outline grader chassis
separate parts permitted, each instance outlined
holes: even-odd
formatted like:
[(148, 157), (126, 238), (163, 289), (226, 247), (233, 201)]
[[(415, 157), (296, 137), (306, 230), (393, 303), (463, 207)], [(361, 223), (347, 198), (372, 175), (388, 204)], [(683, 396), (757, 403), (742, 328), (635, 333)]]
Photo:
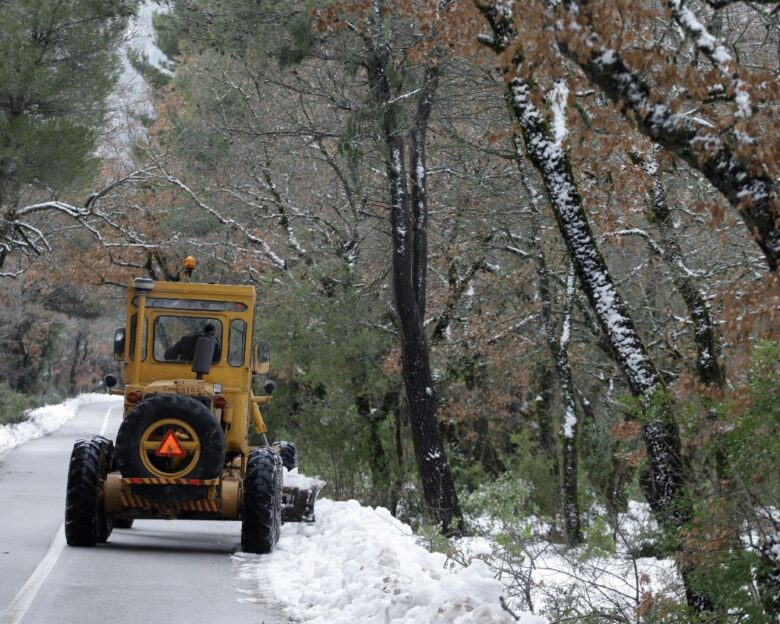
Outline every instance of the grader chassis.
[[(114, 357), (124, 363), (125, 388), (119, 390), (114, 375), (105, 376), (110, 393), (124, 396), (124, 415), (115, 444), (105, 437), (95, 436), (75, 442), (70, 462), (66, 497), (65, 532), (69, 546), (93, 546), (108, 539), (113, 528), (130, 528), (136, 518), (178, 519), (241, 520), (241, 549), (255, 554), (274, 551), (282, 522), (314, 521), (314, 503), (321, 484), (315, 481), (305, 489), (283, 487), (283, 466), (291, 471), (296, 465), (296, 447), (290, 442), (267, 443), (267, 431), (259, 406), (270, 403), (274, 382), (265, 381), (265, 397), (252, 394), (252, 375), (265, 375), (270, 365), (267, 343), (252, 343), (256, 291), (251, 286), (152, 281), (147, 278), (135, 278), (128, 286), (126, 325), (115, 332)], [(266, 443), (254, 448), (248, 445), (250, 421)], [(188, 257), (188, 272), (195, 266)]]

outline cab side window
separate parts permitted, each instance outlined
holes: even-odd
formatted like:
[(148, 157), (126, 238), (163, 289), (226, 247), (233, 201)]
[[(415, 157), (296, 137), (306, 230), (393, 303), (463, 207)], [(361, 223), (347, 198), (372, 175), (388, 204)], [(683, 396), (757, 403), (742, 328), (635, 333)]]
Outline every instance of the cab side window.
[(233, 319), (230, 325), (229, 341), (228, 362), (231, 366), (238, 367), (244, 365), (247, 328), (246, 322), (241, 319)]

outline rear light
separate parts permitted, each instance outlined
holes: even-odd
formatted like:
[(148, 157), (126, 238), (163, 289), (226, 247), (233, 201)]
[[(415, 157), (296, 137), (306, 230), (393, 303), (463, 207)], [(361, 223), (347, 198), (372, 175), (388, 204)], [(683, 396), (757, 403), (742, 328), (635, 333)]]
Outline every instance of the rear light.
[(134, 404), (138, 403), (142, 399), (141, 394), (135, 391), (131, 391), (126, 395), (125, 399), (127, 403)]
[(222, 409), (227, 405), (227, 401), (225, 397), (223, 396), (219, 396), (215, 398), (214, 403), (215, 407)]

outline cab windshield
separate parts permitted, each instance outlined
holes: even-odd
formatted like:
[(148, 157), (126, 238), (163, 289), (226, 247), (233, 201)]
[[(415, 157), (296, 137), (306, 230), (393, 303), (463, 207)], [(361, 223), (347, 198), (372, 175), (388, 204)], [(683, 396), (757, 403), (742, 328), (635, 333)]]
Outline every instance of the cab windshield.
[(205, 336), (212, 336), (216, 341), (218, 346), (215, 350), (212, 362), (217, 363), (221, 358), (221, 346), (223, 342), (223, 323), (218, 319), (214, 318), (171, 316), (159, 316), (155, 319), (154, 326), (153, 357), (156, 361), (167, 362), (192, 362), (194, 351), (198, 338)]
[[(217, 343), (212, 360), (213, 364), (221, 363), (223, 354), (228, 365), (236, 368), (247, 364), (247, 323), (242, 319), (238, 318), (230, 320), (197, 316), (177, 316), (165, 314), (155, 317), (153, 326), (154, 336), (152, 353), (156, 362), (191, 362), (195, 354), (195, 346), (201, 336), (212, 336)], [(147, 359), (145, 350), (141, 359)], [(227, 350), (223, 348), (227, 338)]]

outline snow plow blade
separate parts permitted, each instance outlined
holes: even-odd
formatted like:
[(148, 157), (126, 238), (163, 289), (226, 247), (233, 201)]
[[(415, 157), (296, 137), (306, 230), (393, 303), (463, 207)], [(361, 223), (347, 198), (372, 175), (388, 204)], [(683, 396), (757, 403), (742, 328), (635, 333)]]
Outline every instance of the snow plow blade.
[(281, 514), (283, 522), (315, 522), (314, 508), (317, 496), (319, 492), (326, 483), (318, 479), (314, 479), (295, 474), (296, 470), (285, 474), (285, 482), (282, 493), (282, 505)]

